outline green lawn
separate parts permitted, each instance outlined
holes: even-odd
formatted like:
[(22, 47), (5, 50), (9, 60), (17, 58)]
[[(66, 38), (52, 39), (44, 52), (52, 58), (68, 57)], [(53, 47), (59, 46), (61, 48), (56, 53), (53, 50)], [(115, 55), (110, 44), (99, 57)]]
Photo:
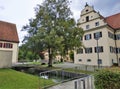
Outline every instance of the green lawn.
[(43, 87), (44, 85), (48, 85), (49, 83), (49, 85), (53, 84), (52, 80), (47, 80), (39, 79), (39, 77), (28, 74), (27, 74), (20, 72), (10, 69), (0, 69), (0, 89), (39, 89), (39, 87)]

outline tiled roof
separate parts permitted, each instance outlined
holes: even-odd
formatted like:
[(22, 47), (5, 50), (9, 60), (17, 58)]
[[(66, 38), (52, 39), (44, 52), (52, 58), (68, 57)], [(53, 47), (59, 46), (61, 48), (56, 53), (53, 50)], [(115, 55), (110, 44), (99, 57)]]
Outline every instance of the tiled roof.
[(108, 24), (110, 26), (115, 29), (119, 29), (120, 27), (120, 13), (113, 15), (105, 18), (105, 20)]
[(13, 42), (19, 43), (19, 40), (17, 32), (16, 25), (14, 24), (2, 21), (0, 21), (0, 41), (4, 41)]

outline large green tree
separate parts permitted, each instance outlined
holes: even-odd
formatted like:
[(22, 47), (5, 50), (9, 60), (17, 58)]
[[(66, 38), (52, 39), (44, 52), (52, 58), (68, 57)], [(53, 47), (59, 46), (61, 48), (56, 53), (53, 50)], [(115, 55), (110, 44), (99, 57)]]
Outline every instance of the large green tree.
[(34, 19), (30, 19), (29, 22), (29, 24), (23, 27), (23, 30), (27, 30), (28, 34), (25, 38), (25, 42), (30, 45), (27, 46), (32, 49), (34, 52), (38, 53), (45, 50), (48, 50), (49, 56), (49, 61), (48, 66), (51, 67), (52, 67), (52, 60), (55, 55), (55, 54), (59, 52), (61, 55), (65, 55), (68, 51), (68, 50), (72, 50), (77, 47), (80, 47), (81, 45), (81, 43), (80, 38), (81, 38), (83, 34), (83, 30), (77, 27), (75, 21), (73, 17), (72, 19), (72, 13), (69, 6), (70, 5), (70, 1), (68, 0), (44, 0), (44, 1), (41, 5), (37, 5), (36, 9), (35, 7), (35, 12), (36, 14)]

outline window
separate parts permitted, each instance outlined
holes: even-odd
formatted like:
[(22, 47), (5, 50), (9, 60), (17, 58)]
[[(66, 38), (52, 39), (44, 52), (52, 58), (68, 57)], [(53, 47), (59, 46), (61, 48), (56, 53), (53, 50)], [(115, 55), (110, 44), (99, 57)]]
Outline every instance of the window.
[(114, 39), (115, 39), (115, 38), (114, 34), (113, 34), (109, 32), (108, 33), (108, 37)]
[(80, 49), (77, 49), (77, 54), (82, 54), (83, 53), (83, 49), (82, 48), (78, 48)]
[(120, 34), (116, 34), (118, 35), (115, 35), (115, 39), (118, 40), (120, 40)]
[(116, 53), (120, 53), (120, 48), (114, 48), (114, 52)]
[(114, 53), (119, 53), (119, 48), (114, 47)]
[(98, 46), (100, 47), (95, 47), (95, 53), (99, 52), (103, 52), (103, 46)]
[(95, 34), (94, 32), (94, 37), (95, 39), (98, 38), (102, 37), (102, 32), (96, 32)]
[(92, 47), (88, 48), (85, 48), (85, 53), (92, 53)]
[(118, 53), (120, 53), (120, 48), (118, 48)]
[(91, 34), (87, 34), (86, 36), (85, 34), (85, 40), (90, 40), (91, 38)]
[(90, 21), (89, 20), (89, 16), (86, 16), (86, 22)]
[(85, 11), (88, 12), (88, 9)]
[(91, 62), (91, 59), (87, 59), (87, 62)]
[(2, 43), (0, 43), (0, 48), (2, 48)]
[(98, 64), (102, 64), (102, 59), (99, 59), (98, 62)]
[(86, 29), (89, 29), (90, 28), (89, 25), (86, 25)]
[(83, 61), (81, 60), (83, 59), (79, 59), (79, 62)]
[(2, 47), (7, 48), (13, 48), (13, 44), (9, 43), (4, 43), (4, 46)]
[(97, 22), (96, 21), (95, 26), (99, 26), (99, 22)]
[(114, 49), (111, 45), (110, 47), (110, 52), (113, 53), (114, 51)]

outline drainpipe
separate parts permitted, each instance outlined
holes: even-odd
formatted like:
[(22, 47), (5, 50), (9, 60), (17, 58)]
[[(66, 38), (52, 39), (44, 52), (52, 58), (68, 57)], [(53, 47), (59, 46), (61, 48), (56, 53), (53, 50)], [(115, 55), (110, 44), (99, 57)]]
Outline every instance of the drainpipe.
[[(120, 66), (118, 55), (116, 52), (116, 55), (118, 66)], [(115, 38), (115, 46), (117, 49), (117, 43)], [(114, 35), (115, 37), (115, 32), (116, 32), (114, 29)]]

